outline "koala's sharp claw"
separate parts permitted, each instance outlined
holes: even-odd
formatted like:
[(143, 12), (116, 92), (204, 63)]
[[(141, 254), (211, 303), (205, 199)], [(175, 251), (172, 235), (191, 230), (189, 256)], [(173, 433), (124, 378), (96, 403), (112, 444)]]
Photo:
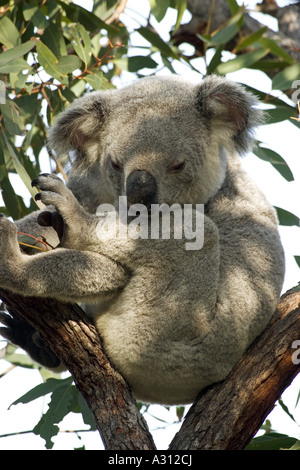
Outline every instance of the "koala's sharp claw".
[(41, 193), (37, 193), (34, 197), (35, 201), (41, 200)]

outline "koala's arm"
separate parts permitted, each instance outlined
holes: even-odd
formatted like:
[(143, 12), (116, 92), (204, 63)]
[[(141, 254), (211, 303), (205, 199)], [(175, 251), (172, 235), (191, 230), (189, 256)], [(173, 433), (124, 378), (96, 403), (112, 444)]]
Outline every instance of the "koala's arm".
[(82, 301), (88, 302), (98, 299), (102, 296), (106, 298), (126, 285), (128, 278), (128, 272), (118, 263), (100, 254), (87, 251), (83, 252), (64, 248), (59, 248), (49, 252), (37, 254), (33, 256), (26, 255), (21, 253), (18, 245), (15, 225), (3, 216), (0, 219), (0, 251), (2, 260), (0, 274), (0, 284), (3, 288), (22, 295), (54, 298), (58, 300), (71, 302)]

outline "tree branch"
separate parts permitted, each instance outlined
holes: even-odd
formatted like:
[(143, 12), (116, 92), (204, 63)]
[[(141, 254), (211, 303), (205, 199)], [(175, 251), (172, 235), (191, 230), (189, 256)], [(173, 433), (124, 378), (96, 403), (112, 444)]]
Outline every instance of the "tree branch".
[(136, 407), (136, 403), (127, 384), (123, 378), (111, 365), (103, 350), (98, 333), (84, 313), (77, 305), (65, 304), (49, 299), (41, 299), (29, 297), (22, 297), (0, 289), (0, 297), (9, 308), (34, 327), (49, 344), (54, 353), (60, 358), (72, 375), (75, 383), (85, 399), (94, 416), (97, 428), (102, 438), (106, 450), (149, 450), (155, 448), (152, 437), (148, 430), (145, 420)]
[(271, 411), (284, 390), (288, 387), (294, 378), (300, 371), (300, 365), (293, 362), (292, 356), (295, 351), (292, 347), (293, 342), (300, 339), (300, 292), (292, 292), (284, 295), (269, 325), (260, 337), (256, 339), (232, 371), (225, 381), (214, 385), (202, 392), (189, 412), (180, 431), (174, 438), (169, 449), (196, 450), (206, 449), (213, 450), (240, 450), (244, 448), (259, 429), (266, 417)]

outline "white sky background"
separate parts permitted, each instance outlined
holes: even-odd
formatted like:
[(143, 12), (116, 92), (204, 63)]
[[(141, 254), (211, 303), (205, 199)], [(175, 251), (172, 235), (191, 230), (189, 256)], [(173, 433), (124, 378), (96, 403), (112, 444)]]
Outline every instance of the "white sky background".
[[(299, 129), (289, 122), (285, 122), (274, 125), (264, 126), (258, 131), (258, 138), (267, 146), (279, 153), (285, 160), (293, 173), (295, 181), (289, 183), (285, 181), (271, 165), (258, 159), (252, 155), (247, 156), (243, 161), (248, 172), (265, 193), (270, 203), (290, 211), (300, 218), (300, 170)], [(43, 399), (36, 400), (30, 404), (13, 406), (9, 412), (8, 407), (12, 402), (41, 381), (38, 371), (16, 368), (0, 380), (0, 435), (21, 430), (29, 430), (37, 423), (46, 404)], [(294, 260), (294, 255), (300, 255), (300, 227), (281, 227), (280, 231), (286, 254), (287, 273), (283, 291), (296, 285), (300, 279), (300, 271)], [(68, 434), (52, 439), (57, 443), (53, 449), (71, 449), (85, 443), (87, 449), (99, 449), (100, 445), (99, 434), (95, 432), (82, 434), (82, 442), (73, 434)], [(127, 13), (121, 17), (125, 24), (132, 28), (136, 28), (141, 22), (144, 26), (146, 22), (141, 19), (147, 17), (149, 9), (148, 0), (128, 0)], [(23, 435), (0, 439), (0, 449), (44, 449), (44, 440), (32, 434)], [(267, 92), (271, 92), (271, 82), (262, 72), (251, 70), (243, 71), (227, 75), (230, 79), (244, 83)], [(269, 415), (273, 428), (283, 433), (294, 436), (300, 439), (300, 426), (295, 423), (284, 413), (280, 407), (276, 406), (275, 410)], [(300, 404), (294, 409), (297, 396), (300, 389), (300, 374), (283, 395), (283, 400), (300, 424)], [(179, 429), (180, 425), (171, 425), (166, 429), (157, 429), (153, 433), (158, 448), (166, 449), (174, 434)], [(163, 39), (168, 40), (170, 30), (175, 23), (176, 13), (169, 9), (168, 18), (159, 24), (152, 21)], [(177, 420), (174, 408), (168, 411), (158, 406), (151, 406), (151, 414), (166, 420), (169, 424)], [(194, 81), (199, 81), (202, 77), (195, 72), (191, 72), (189, 68), (176, 62), (174, 68), (178, 74), (187, 76)], [(69, 429), (84, 428), (77, 416), (72, 415), (67, 417), (60, 429)], [(164, 428), (164, 423), (154, 419), (146, 415), (151, 430), (158, 428)], [(135, 79), (133, 74), (125, 73), (122, 77), (122, 82), (118, 79), (115, 84), (120, 86)], [(144, 41), (138, 33), (134, 39), (134, 45), (142, 45)], [(200, 58), (192, 64), (203, 71)], [(0, 361), (0, 373), (6, 369), (7, 363)], [(88, 9), (89, 1), (75, 1)], [(142, 54), (144, 50), (132, 51), (131, 55)], [(256, 1), (249, 1), (245, 3), (252, 8)], [(184, 17), (184, 23), (189, 20), (188, 12)], [(278, 4), (283, 5), (289, 2), (278, 1)], [(270, 27), (276, 27), (273, 18)], [(161, 74), (169, 74), (164, 69)]]

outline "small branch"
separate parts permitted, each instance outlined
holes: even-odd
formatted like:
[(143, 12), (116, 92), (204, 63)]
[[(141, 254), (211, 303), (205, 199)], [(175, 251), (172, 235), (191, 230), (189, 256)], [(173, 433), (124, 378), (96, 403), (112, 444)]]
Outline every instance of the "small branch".
[(115, 20), (116, 22), (118, 21), (121, 14), (122, 13), (123, 13), (126, 7), (127, 1), (128, 0), (120, 0), (120, 1), (117, 7), (112, 15), (106, 20), (106, 24), (112, 24)]

